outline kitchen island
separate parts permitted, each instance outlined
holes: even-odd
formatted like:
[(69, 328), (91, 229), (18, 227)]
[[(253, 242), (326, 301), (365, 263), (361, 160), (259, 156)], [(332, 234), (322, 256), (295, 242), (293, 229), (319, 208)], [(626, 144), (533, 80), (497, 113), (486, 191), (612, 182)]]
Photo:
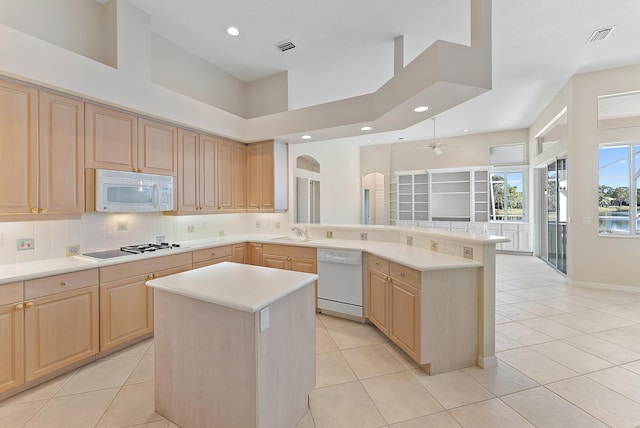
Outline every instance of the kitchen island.
[(155, 410), (181, 427), (277, 427), (294, 426), (307, 410), (308, 396), (315, 384), (315, 294), (313, 285), (317, 275), (227, 262), (148, 281), (147, 285), (154, 289), (155, 310)]

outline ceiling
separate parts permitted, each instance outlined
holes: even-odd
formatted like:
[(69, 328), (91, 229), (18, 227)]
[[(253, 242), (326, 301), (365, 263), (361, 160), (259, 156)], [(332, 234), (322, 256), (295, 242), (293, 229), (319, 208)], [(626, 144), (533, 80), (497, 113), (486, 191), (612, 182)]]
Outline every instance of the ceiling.
[[(437, 39), (463, 44), (470, 43), (469, 0), (233, 0), (128, 0), (132, 4), (149, 13), (154, 32), (246, 82), (288, 70), (290, 110), (375, 92), (393, 76), (394, 38), (404, 35), (404, 60), (405, 66)], [(493, 86), (492, 90), (438, 115), (436, 134), (442, 137), (495, 131), (527, 128), (571, 76), (578, 73), (640, 63), (640, 49), (636, 46), (640, 36), (640, 2), (636, 0), (617, 0), (613, 3), (597, 0), (493, 0)], [(433, 121), (425, 120), (404, 130), (346, 138), (342, 140), (370, 144), (430, 139), (433, 133)], [(586, 44), (593, 31), (607, 26), (617, 26), (606, 40)], [(297, 47), (282, 53), (274, 46), (287, 38)], [(232, 24), (242, 32), (235, 39), (226, 34), (226, 28)]]

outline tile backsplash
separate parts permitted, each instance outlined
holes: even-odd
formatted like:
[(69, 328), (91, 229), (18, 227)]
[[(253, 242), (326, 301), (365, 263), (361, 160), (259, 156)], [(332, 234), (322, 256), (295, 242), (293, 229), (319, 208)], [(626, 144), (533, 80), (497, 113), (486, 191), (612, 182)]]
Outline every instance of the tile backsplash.
[[(287, 214), (253, 213), (224, 214), (189, 216), (166, 216), (159, 213), (92, 213), (82, 215), (81, 220), (67, 220), (20, 222), (0, 222), (0, 265), (11, 264), (66, 256), (68, 246), (80, 245), (81, 253), (117, 248), (121, 246), (143, 243), (155, 243), (157, 236), (165, 236), (166, 242), (175, 242), (243, 233), (258, 233), (289, 234)], [(34, 238), (33, 249), (18, 251), (18, 240)]]

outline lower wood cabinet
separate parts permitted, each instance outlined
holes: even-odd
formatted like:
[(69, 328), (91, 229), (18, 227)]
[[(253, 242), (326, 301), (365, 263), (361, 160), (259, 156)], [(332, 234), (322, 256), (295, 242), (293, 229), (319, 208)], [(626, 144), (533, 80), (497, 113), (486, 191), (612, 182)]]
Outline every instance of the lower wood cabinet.
[(262, 266), (308, 273), (317, 273), (317, 252), (316, 248), (283, 245), (271, 244), (263, 244), (262, 249)]
[(247, 243), (248, 251), (248, 263), (252, 265), (262, 266), (263, 264), (262, 260), (263, 250), (263, 243)]
[(182, 253), (173, 255), (109, 266), (100, 269), (100, 351), (104, 351), (126, 343), (136, 338), (153, 332), (153, 290), (145, 285), (147, 280), (185, 271), (191, 269), (192, 263), (192, 253)]
[(421, 342), (420, 338), (421, 308), (421, 276), (420, 272), (372, 255), (368, 255), (368, 266), (366, 302), (366, 317), (397, 345), (416, 361), (420, 361)]
[(17, 283), (7, 284), (0, 286), (0, 343), (3, 343), (0, 347), (0, 393), (11, 389), (24, 383), (24, 318), (23, 285), (21, 281)]

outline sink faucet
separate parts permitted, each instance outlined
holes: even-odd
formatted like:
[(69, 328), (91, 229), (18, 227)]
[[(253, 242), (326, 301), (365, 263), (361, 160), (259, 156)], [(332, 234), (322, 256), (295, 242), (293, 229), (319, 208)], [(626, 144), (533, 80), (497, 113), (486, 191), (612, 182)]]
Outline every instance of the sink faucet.
[(291, 231), (295, 233), (297, 237), (303, 237), (305, 240), (308, 239), (308, 230), (302, 225), (298, 226), (295, 226), (291, 227)]

